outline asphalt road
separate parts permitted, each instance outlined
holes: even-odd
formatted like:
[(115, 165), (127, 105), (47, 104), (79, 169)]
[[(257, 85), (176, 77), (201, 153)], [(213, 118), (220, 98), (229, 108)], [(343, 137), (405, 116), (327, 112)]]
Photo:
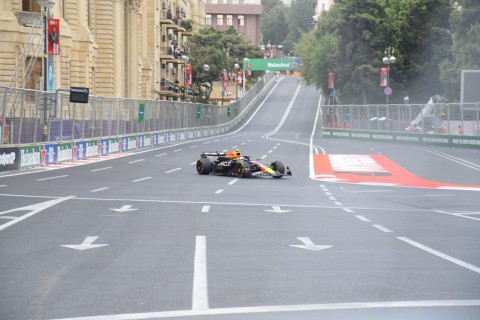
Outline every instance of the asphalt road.
[[(314, 88), (302, 86), (299, 78), (287, 77), (277, 83), (259, 109), (252, 111), (251, 119), (235, 132), (135, 153), (126, 157), (58, 170), (2, 173), (0, 180), (0, 319), (230, 319), (480, 319), (480, 151), (322, 139), (318, 120), (320, 94)], [(194, 165), (202, 151), (223, 151), (238, 147), (246, 155), (261, 158), (265, 164), (278, 159), (291, 168), (293, 176), (280, 179), (261, 177), (238, 179), (234, 177), (199, 176)], [(329, 155), (332, 162), (340, 155), (340, 166), (357, 160), (370, 167), (370, 154), (388, 159), (422, 180), (419, 184), (399, 171), (398, 185), (378, 183), (347, 183), (324, 178), (315, 168), (314, 158), (321, 154)], [(427, 181), (474, 187), (470, 189), (451, 187), (425, 187)]]

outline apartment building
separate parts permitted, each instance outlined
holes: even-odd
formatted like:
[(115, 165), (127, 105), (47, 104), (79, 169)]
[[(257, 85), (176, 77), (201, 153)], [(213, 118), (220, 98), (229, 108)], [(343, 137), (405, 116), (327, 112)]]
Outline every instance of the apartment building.
[(90, 88), (90, 93), (98, 96), (177, 100), (181, 98), (181, 94), (172, 89), (171, 84), (177, 82), (184, 83), (185, 66), (188, 62), (188, 38), (205, 23), (204, 0), (46, 0), (53, 5), (49, 12), (43, 11), (37, 0), (10, 0), (0, 2), (0, 85), (38, 89), (44, 88), (44, 74), (43, 51), (45, 47), (43, 41), (42, 16), (58, 19), (59, 33), (59, 49), (56, 53), (48, 55), (48, 70), (47, 74), (49, 91), (77, 86)]
[(260, 45), (261, 39), (261, 34), (260, 25), (262, 10), (261, 0), (206, 0), (205, 9), (206, 17), (205, 22), (205, 26), (214, 28), (221, 31), (224, 31), (232, 27), (248, 41), (256, 45)]

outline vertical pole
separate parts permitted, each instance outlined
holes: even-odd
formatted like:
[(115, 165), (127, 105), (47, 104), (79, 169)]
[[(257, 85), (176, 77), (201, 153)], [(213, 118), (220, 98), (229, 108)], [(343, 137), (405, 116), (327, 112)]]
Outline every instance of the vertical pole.
[[(389, 87), (390, 81), (389, 83), (390, 71), (390, 62), (388, 62), (387, 67), (387, 88)], [(389, 100), (389, 96), (387, 93), (386, 98), (386, 103), (388, 106)]]
[(46, 141), (48, 132), (47, 121), (47, 95), (46, 97), (47, 92), (48, 78), (47, 80), (48, 72), (48, 61), (47, 57), (48, 53), (48, 34), (47, 21), (48, 9), (45, 5), (43, 8), (43, 30), (44, 50), (42, 71), (43, 81), (42, 89), (43, 93), (43, 99), (44, 103), (43, 110), (44, 113), (43, 116), (42, 141)]

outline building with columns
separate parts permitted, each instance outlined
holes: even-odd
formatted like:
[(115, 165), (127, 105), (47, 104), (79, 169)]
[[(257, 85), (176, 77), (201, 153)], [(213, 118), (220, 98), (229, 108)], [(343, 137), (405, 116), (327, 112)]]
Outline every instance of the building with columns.
[[(49, 60), (54, 67), (48, 79), (54, 82), (54, 88), (86, 87), (90, 89), (90, 93), (96, 96), (179, 100), (182, 95), (171, 87), (175, 82), (184, 83), (185, 65), (188, 61), (188, 37), (205, 24), (204, 0), (49, 0), (56, 3), (51, 10), (51, 17), (59, 20), (59, 55), (49, 55)], [(41, 16), (41, 7), (36, 0), (9, 0), (0, 2), (0, 86), (24, 87), (31, 89), (43, 89), (42, 64), (43, 50)]]

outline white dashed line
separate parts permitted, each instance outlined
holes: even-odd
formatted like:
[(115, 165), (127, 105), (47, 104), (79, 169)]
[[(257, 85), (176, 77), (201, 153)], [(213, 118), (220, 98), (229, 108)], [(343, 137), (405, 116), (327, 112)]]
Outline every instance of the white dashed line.
[(232, 185), (238, 181), (240, 179), (237, 178), (235, 179), (234, 179), (228, 183), (228, 185)]
[(360, 215), (356, 215), (355, 217), (362, 221), (366, 222), (370, 222), (370, 221), (369, 219), (364, 217), (365, 216)]
[(182, 169), (180, 168), (176, 168), (165, 172), (163, 173), (168, 174)]
[(131, 164), (144, 161), (144, 159), (139, 159), (137, 160), (136, 160), (128, 162), (130, 164)]
[(60, 175), (62, 176), (58, 176), (50, 177), (46, 178), (36, 179), (36, 181), (42, 181), (54, 179), (66, 177), (68, 177), (68, 175)]
[(105, 170), (113, 168), (111, 167), (106, 167), (102, 168), (91, 170), (91, 172), (95, 172)]
[(342, 208), (343, 210), (349, 213), (354, 213), (354, 211), (352, 209), (348, 208)]
[(374, 227), (380, 230), (380, 231), (387, 232), (394, 232), (385, 227), (380, 225), (373, 225), (373, 227)]
[(329, 196), (328, 198), (333, 201), (336, 201), (336, 198), (332, 196)]
[(136, 180), (132, 180), (133, 183), (142, 181), (147, 180), (153, 178), (151, 177), (144, 177), (146, 178), (141, 178)]
[(96, 192), (109, 189), (108, 187), (104, 187), (102, 188), (96, 189), (89, 191), (93, 193), (94, 192)]
[(225, 189), (219, 189), (214, 193), (218, 194), (222, 193), (224, 190)]
[(165, 155), (168, 153), (164, 153), (160, 154), (154, 156), (156, 157), (160, 157)]
[(204, 205), (201, 210), (202, 213), (206, 213), (209, 212), (210, 208), (210, 206), (208, 205)]
[(343, 203), (338, 201), (334, 201), (334, 203), (338, 206), (343, 206)]
[(184, 150), (182, 149), (177, 149), (173, 151), (174, 153), (177, 152)]

